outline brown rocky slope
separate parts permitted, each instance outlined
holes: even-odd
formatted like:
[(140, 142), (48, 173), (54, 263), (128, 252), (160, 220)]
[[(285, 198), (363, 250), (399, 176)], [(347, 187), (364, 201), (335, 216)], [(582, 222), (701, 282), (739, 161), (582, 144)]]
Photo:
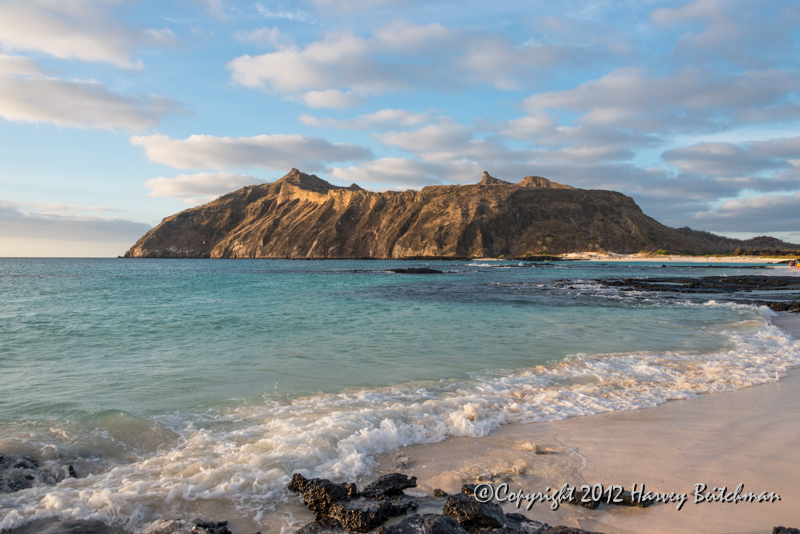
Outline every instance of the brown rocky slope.
[(531, 175), (515, 185), (484, 174), (480, 184), (429, 186), (419, 191), (368, 192), (355, 185), (339, 187), (295, 169), (274, 183), (245, 187), (208, 203), (168, 217), (142, 237), (124, 256), (157, 258), (377, 258), (450, 257), (508, 257), (599, 250), (627, 253), (661, 250), (694, 253), (729, 252), (742, 245), (742, 241), (723, 238), (713, 241), (696, 239), (690, 229), (672, 230), (644, 214), (631, 198), (613, 191), (577, 189)]

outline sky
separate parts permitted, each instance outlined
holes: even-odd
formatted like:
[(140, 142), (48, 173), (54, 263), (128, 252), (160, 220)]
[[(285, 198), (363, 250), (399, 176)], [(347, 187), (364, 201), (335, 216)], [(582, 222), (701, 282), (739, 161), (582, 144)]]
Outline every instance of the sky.
[(118, 256), (163, 218), (246, 185), (275, 181), (295, 167), (341, 186), (356, 183), (369, 190), (418, 189), (426, 185), (478, 183), (483, 172), (514, 183), (531, 174), (581, 188), (617, 190), (632, 197), (648, 215), (669, 226), (697, 228), (740, 239), (764, 234), (800, 243), (800, 5), (797, 1), (707, 0), (684, 1), (614, 0), (513, 1), (317, 0), (274, 2), (263, 0), (0, 0), (0, 256)]

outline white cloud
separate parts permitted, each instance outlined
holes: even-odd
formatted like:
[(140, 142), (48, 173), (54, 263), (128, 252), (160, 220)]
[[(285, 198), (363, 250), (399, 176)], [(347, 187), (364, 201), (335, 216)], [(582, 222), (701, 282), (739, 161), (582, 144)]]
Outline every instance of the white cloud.
[(391, 188), (409, 187), (418, 188), (428, 185), (445, 183), (450, 174), (456, 173), (462, 176), (477, 173), (477, 167), (473, 164), (462, 162), (451, 162), (449, 168), (411, 159), (391, 157), (387, 157), (356, 167), (339, 168), (335, 167), (330, 170), (331, 174), (343, 183), (379, 183)]
[(187, 204), (195, 205), (208, 202), (223, 194), (240, 189), (245, 186), (264, 182), (253, 176), (246, 176), (224, 172), (218, 173), (209, 173), (205, 172), (189, 175), (183, 174), (173, 178), (167, 178), (161, 177), (148, 180), (144, 185), (152, 191), (148, 196), (155, 198), (177, 198)]
[(794, 46), (793, 30), (800, 19), (796, 4), (782, 0), (762, 0), (756, 3), (745, 0), (695, 0), (679, 7), (655, 9), (651, 14), (651, 21), (657, 27), (683, 31), (675, 46), (675, 52), (679, 58), (689, 60), (695, 63), (699, 61), (717, 61), (723, 59), (735, 65), (762, 66), (773, 64), (780, 58), (792, 53)]
[(532, 151), (526, 149), (512, 150), (505, 147), (499, 138), (475, 138), (473, 132), (461, 125), (455, 124), (431, 124), (413, 131), (392, 131), (382, 134), (374, 134), (375, 138), (385, 145), (415, 153), (417, 157), (425, 161), (445, 164), (451, 161), (464, 161), (471, 160), (481, 162), (517, 161), (531, 158)]
[(363, 98), (350, 92), (343, 92), (333, 89), (322, 91), (310, 91), (303, 94), (300, 98), (308, 107), (315, 108), (346, 108), (358, 105), (363, 102)]
[(115, 256), (121, 254), (152, 227), (148, 224), (115, 217), (101, 217), (94, 215), (86, 215), (85, 212), (117, 211), (105, 208), (82, 208), (77, 206), (20, 204), (0, 201), (0, 256)]
[(310, 15), (307, 13), (301, 10), (290, 11), (281, 9), (273, 10), (260, 3), (256, 3), (255, 7), (259, 14), (266, 18), (274, 18), (285, 19), (295, 21), (304, 22), (310, 19)]
[(536, 117), (545, 112), (562, 110), (579, 114), (578, 123), (594, 127), (623, 128), (646, 132), (664, 133), (683, 130), (715, 131), (729, 128), (733, 122), (765, 122), (791, 119), (800, 116), (800, 106), (786, 101), (800, 83), (800, 72), (784, 70), (763, 70), (715, 76), (708, 71), (687, 67), (669, 76), (647, 77), (634, 67), (619, 69), (599, 79), (589, 81), (571, 89), (536, 94), (523, 100), (526, 110)]
[(142, 68), (142, 63), (131, 59), (131, 50), (138, 46), (160, 46), (174, 42), (176, 38), (170, 30), (148, 30), (137, 32), (122, 23), (113, 15), (112, 8), (125, 3), (121, 0), (6, 0), (0, 4), (0, 43), (5, 51), (29, 51), (40, 52), (62, 59), (75, 59), (94, 62), (104, 62), (126, 68)]
[(671, 149), (665, 152), (662, 156), (667, 163), (687, 172), (717, 176), (743, 176), (769, 170), (788, 167), (788, 163), (772, 158), (758, 156), (745, 148), (729, 143), (716, 142), (714, 143), (702, 143), (687, 147)]
[(400, 5), (407, 5), (414, 2), (414, 0), (383, 0), (311, 0), (311, 3), (318, 8), (338, 12), (345, 11), (370, 9)]
[(234, 39), (240, 42), (248, 42), (253, 43), (259, 46), (270, 46), (277, 49), (289, 48), (292, 44), (291, 39), (286, 35), (280, 32), (276, 27), (268, 28), (264, 27), (249, 31), (238, 31), (233, 34)]
[(226, 0), (199, 0), (203, 3), (206, 4), (211, 14), (219, 18), (225, 18), (225, 6), (224, 4)]
[(244, 55), (234, 59), (227, 65), (235, 82), (247, 87), (273, 91), (290, 97), (311, 91), (337, 91), (365, 96), (422, 87), (441, 89), (488, 85), (502, 90), (515, 89), (528, 82), (535, 81), (537, 76), (581, 58), (600, 54), (604, 50), (602, 46), (591, 50), (587, 47), (529, 43), (518, 44), (501, 35), (474, 30), (448, 29), (439, 24), (415, 25), (400, 21), (395, 21), (375, 31), (371, 37), (361, 37), (349, 32), (328, 33), (320, 40), (301, 48), (296, 46), (257, 56)]
[(443, 125), (429, 125), (414, 131), (406, 132), (394, 131), (375, 135), (383, 144), (414, 152), (448, 152), (460, 150), (471, 140), (473, 134), (465, 128), (459, 126)]
[(4, 54), (0, 54), (0, 75), (35, 75), (40, 74), (42, 70), (38, 63), (32, 59), (20, 56), (13, 56)]
[(377, 130), (401, 127), (411, 127), (420, 125), (432, 119), (428, 113), (413, 113), (398, 109), (384, 109), (373, 113), (361, 115), (352, 119), (337, 120), (330, 118), (319, 118), (304, 114), (298, 117), (300, 122), (309, 126), (321, 128), (352, 129), (357, 130)]
[(41, 75), (37, 64), (31, 60), (15, 56), (0, 55), (0, 117), (16, 122), (49, 122), (60, 126), (84, 128), (91, 127), (112, 130), (140, 131), (150, 129), (158, 124), (162, 116), (182, 109), (179, 104), (165, 97), (153, 95), (143, 97), (125, 96), (110, 92), (105, 86), (92, 80), (63, 80)]
[(342, 143), (331, 143), (320, 138), (297, 135), (261, 135), (250, 137), (219, 137), (204, 135), (193, 135), (184, 140), (174, 139), (162, 134), (147, 136), (135, 136), (130, 139), (131, 144), (144, 148), (146, 156), (149, 160), (181, 169), (210, 169), (261, 168), (285, 170), (295, 167), (314, 172), (323, 169), (328, 162), (360, 161), (373, 158), (371, 152), (357, 145)]
[(698, 213), (694, 219), (706, 229), (728, 232), (740, 231), (745, 232), (783, 232), (791, 228), (800, 228), (800, 192), (790, 195), (765, 195), (757, 197), (734, 199), (724, 202), (719, 208)]

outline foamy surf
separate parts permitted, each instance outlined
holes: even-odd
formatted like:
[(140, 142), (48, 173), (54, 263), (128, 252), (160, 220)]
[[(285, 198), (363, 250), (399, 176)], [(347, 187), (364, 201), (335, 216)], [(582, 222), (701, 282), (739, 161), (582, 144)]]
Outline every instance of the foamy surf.
[(56, 486), (41, 486), (0, 497), (0, 529), (11, 528), (36, 518), (51, 517), (102, 521), (135, 532), (146, 528), (154, 519), (192, 515), (198, 510), (216, 510), (241, 517), (266, 528), (272, 516), (286, 501), (285, 485), (293, 472), (339, 480), (364, 478), (375, 466), (375, 456), (408, 445), (441, 441), (449, 436), (483, 436), (503, 424), (555, 420), (610, 411), (652, 407), (672, 399), (683, 399), (775, 381), (800, 363), (800, 344), (768, 322), (772, 312), (733, 304), (710, 302), (701, 306), (734, 308), (741, 321), (721, 327), (732, 348), (714, 352), (633, 352), (592, 355), (574, 354), (561, 361), (516, 371), (495, 370), (473, 375), (470, 379), (415, 382), (388, 388), (354, 390), (336, 394), (316, 395), (285, 401), (273, 399), (197, 414), (176, 414), (156, 418), (157, 427), (178, 433), (177, 441), (166, 440), (158, 451), (138, 451), (139, 458), (85, 478), (64, 480)]

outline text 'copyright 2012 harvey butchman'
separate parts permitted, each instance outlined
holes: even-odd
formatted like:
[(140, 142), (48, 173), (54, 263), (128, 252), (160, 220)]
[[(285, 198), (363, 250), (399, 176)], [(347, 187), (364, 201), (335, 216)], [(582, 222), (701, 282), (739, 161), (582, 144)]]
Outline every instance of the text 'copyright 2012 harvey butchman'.
[(535, 503), (547, 503), (552, 510), (557, 510), (563, 502), (588, 505), (602, 503), (635, 506), (646, 506), (659, 503), (674, 503), (677, 510), (681, 510), (684, 504), (690, 501), (696, 504), (717, 502), (724, 503), (769, 503), (781, 500), (780, 494), (770, 491), (753, 492), (745, 490), (743, 483), (730, 490), (728, 486), (709, 486), (703, 483), (695, 483), (692, 492), (661, 492), (647, 490), (645, 484), (632, 484), (630, 492), (620, 485), (606, 485), (600, 484), (576, 486), (565, 484), (559, 488), (546, 487), (544, 491), (529, 492), (522, 489), (512, 490), (507, 483), (494, 484), (482, 483), (475, 486), (474, 496), (480, 502), (514, 503), (518, 509), (524, 504), (529, 511)]

